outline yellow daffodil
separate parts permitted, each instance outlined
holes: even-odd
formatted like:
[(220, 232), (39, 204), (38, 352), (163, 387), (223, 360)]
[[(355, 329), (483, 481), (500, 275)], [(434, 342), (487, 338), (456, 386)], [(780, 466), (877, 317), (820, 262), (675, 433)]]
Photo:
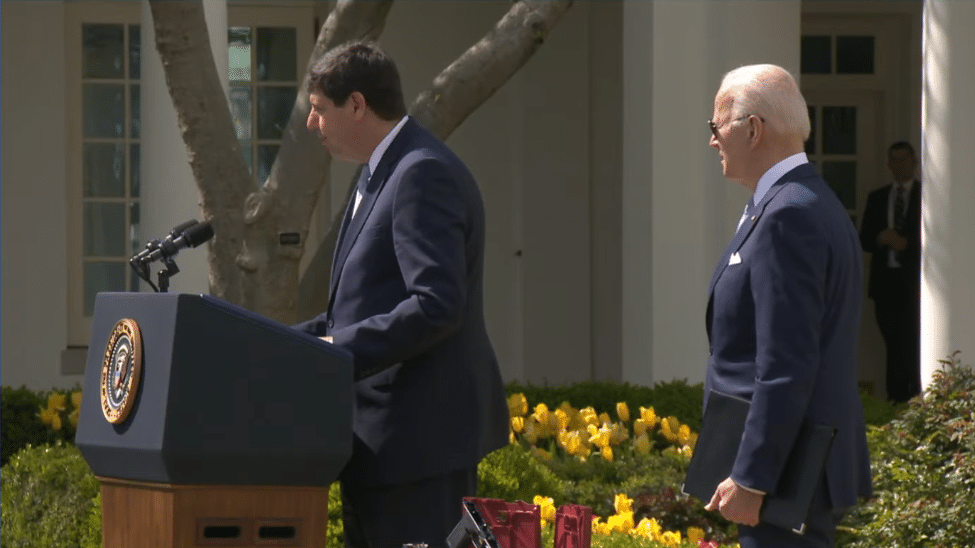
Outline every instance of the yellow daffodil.
[(598, 427), (600, 424), (599, 418), (595, 411), (592, 407), (588, 407), (580, 410), (580, 416), (584, 424)]
[(655, 519), (649, 518), (643, 518), (640, 523), (636, 528), (639, 532), (640, 536), (655, 542), (659, 542), (661, 538), (661, 527)]
[(655, 412), (653, 407), (648, 408), (640, 407), (640, 418), (644, 420), (649, 428), (651, 429), (655, 427), (659, 420)]
[(592, 529), (593, 533), (604, 535), (610, 535), (612, 531), (612, 527), (606, 522), (601, 522), (600, 517), (593, 517)]
[(71, 401), (74, 408), (79, 408), (81, 404), (82, 394), (81, 390), (76, 390), (71, 393)]
[(611, 530), (627, 533), (634, 527), (633, 512), (625, 512), (608, 517), (607, 522)]
[(665, 531), (661, 536), (660, 542), (666, 546), (671, 546), (676, 547), (681, 544), (681, 533), (678, 531)]
[(640, 436), (648, 431), (648, 426), (646, 422), (641, 418), (639, 418), (634, 420), (633, 426), (633, 430), (634, 436)]
[(594, 445), (600, 448), (607, 448), (610, 443), (610, 429), (605, 427), (596, 430), (596, 433), (591, 435), (589, 442)]
[(689, 441), (691, 433), (689, 428), (686, 424), (680, 426), (677, 434), (678, 440), (678, 444), (682, 446), (687, 445)]
[(539, 403), (536, 407), (532, 416), (542, 425), (547, 425), (549, 421), (549, 411), (547, 407), (544, 403)]
[(607, 446), (600, 449), (600, 456), (605, 460), (609, 462), (613, 462), (614, 458), (612, 447)]
[(514, 394), (509, 397), (508, 402), (509, 412), (511, 416), (523, 416), (527, 414), (528, 410), (528, 403), (526, 397), (521, 393)]
[(581, 448), (582, 444), (578, 431), (574, 431), (572, 432), (567, 432), (565, 438), (565, 442), (562, 444), (567, 453), (571, 455), (576, 455)]
[(66, 405), (66, 394), (57, 392), (52, 392), (48, 398), (48, 408), (55, 411), (60, 411), (65, 409)]
[(548, 497), (543, 497), (539, 495), (536, 495), (533, 500), (533, 504), (538, 505), (540, 509), (541, 522), (550, 522), (554, 521), (556, 513), (556, 509), (552, 498)]
[(687, 530), (687, 538), (692, 544), (697, 545), (699, 544), (699, 540), (703, 540), (705, 534), (703, 530), (699, 528), (695, 527), (689, 527)]
[(629, 422), (630, 418), (629, 410), (626, 402), (618, 402), (616, 405), (616, 411), (619, 418), (622, 422)]
[(524, 417), (516, 416), (510, 418), (511, 428), (514, 433), (521, 433), (524, 428)]
[(561, 408), (555, 410), (553, 414), (556, 422), (555, 428), (559, 431), (563, 431), (567, 430), (570, 422), (570, 415), (566, 411)]
[(614, 498), (614, 507), (615, 511), (619, 514), (626, 512), (632, 512), (632, 506), (633, 500), (627, 497), (625, 493), (617, 493)]
[(680, 426), (680, 424), (676, 417), (671, 416), (661, 421), (661, 432), (668, 441), (675, 443), (678, 441), (678, 433)]

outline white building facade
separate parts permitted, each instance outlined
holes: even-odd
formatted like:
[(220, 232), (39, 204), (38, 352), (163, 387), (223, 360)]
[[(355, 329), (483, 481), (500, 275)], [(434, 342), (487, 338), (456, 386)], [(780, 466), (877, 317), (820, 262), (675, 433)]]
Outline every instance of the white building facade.
[[(926, 375), (952, 350), (975, 354), (975, 294), (970, 280), (975, 269), (975, 162), (967, 136), (975, 125), (974, 3), (963, 1), (717, 1), (577, 1), (527, 65), (458, 128), (448, 141), (474, 172), (484, 193), (488, 217), (485, 305), (489, 329), (506, 379), (553, 384), (586, 380), (614, 380), (642, 384), (679, 379), (700, 382), (708, 355), (704, 322), (707, 283), (747, 198), (745, 190), (722, 179), (717, 153), (707, 145), (713, 97), (723, 73), (742, 64), (769, 62), (784, 66), (798, 76), (815, 125), (808, 152), (859, 223), (868, 192), (887, 183), (886, 147), (898, 139), (912, 142), (922, 154), (924, 238), (922, 317), (922, 366)], [(148, 4), (143, 1), (3, 0), (2, 9), (2, 227), (2, 324), (0, 380), (5, 386), (68, 387), (80, 381), (89, 342), (91, 303), (98, 290), (139, 290), (125, 262), (130, 255), (183, 220), (200, 217), (199, 200), (154, 46)], [(281, 116), (286, 119), (325, 9), (310, 2), (204, 0), (214, 53), (255, 180), (260, 182), (275, 155)], [(394, 4), (380, 42), (399, 64), (408, 101), (422, 91), (443, 68), (487, 32), (510, 7), (510, 2), (402, 2)], [(869, 301), (864, 301), (859, 378), (882, 396), (884, 350)], [(323, 238), (333, 213), (340, 211), (353, 165), (333, 164), (333, 186), (323, 191), (311, 232), (312, 240)], [(203, 249), (181, 252), (171, 292), (206, 292), (208, 280)]]

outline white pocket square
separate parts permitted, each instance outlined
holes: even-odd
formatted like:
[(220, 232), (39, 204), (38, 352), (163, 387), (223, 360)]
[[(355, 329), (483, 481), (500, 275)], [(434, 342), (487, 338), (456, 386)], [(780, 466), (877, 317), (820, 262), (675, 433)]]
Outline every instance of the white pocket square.
[(739, 253), (735, 252), (730, 256), (729, 260), (728, 265), (731, 265), (740, 264), (742, 261), (741, 257)]

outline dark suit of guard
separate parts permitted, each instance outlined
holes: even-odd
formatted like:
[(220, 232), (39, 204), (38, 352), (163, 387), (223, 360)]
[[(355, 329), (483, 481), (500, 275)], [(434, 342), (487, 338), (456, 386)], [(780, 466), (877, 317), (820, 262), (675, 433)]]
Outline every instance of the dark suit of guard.
[[(367, 529), (372, 518), (417, 533), (403, 538), (388, 535), (386, 530), (346, 531), (374, 546), (398, 546), (406, 542), (445, 546), (446, 535), (460, 518), (460, 496), (474, 496), (473, 492), (447, 493), (450, 508), (441, 509), (444, 493), (431, 491), (424, 480), (456, 473), (464, 484), (476, 486), (476, 465), (484, 455), (508, 443), (508, 413), (501, 376), (486, 330), (483, 313), (483, 277), (485, 214), (480, 191), (471, 173), (446, 145), (410, 118), (391, 143), (368, 182), (355, 215), (351, 215), (354, 199), (349, 204), (345, 224), (337, 241), (330, 283), (330, 301), (326, 312), (297, 327), (318, 336), (332, 336), (333, 342), (354, 354), (353, 456), (341, 476), (345, 499), (369, 492), (369, 501), (357, 503), (373, 516), (359, 516)], [(445, 530), (442, 538), (426, 538), (424, 531)]]
[(755, 527), (739, 525), (740, 536), (761, 546), (828, 546), (837, 518), (860, 497), (871, 496), (870, 468), (862, 408), (857, 389), (856, 349), (862, 296), (861, 253), (857, 234), (842, 204), (809, 163), (794, 168), (774, 183), (744, 221), (719, 261), (711, 282), (706, 320), (711, 352), (704, 391), (714, 389), (750, 399), (751, 407), (731, 478), (744, 487), (772, 493), (803, 421), (835, 426), (837, 431), (821, 486), (811, 509), (805, 538), (763, 523)]
[(869, 194), (862, 221), (860, 237), (864, 251), (871, 253), (868, 294), (874, 301), (876, 319), (886, 345), (886, 389), (888, 399), (900, 402), (906, 401), (920, 392), (920, 277), (921, 255), (921, 184), (915, 180), (907, 197), (903, 222), (898, 231), (907, 241), (907, 249), (896, 253), (892, 262), (890, 249), (877, 243), (878, 234), (892, 225), (889, 214), (894, 184), (889, 184)]

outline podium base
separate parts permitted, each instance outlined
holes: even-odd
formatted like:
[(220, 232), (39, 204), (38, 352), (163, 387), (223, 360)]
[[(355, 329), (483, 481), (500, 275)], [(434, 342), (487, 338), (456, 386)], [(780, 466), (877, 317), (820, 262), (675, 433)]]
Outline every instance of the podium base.
[(328, 487), (280, 486), (178, 485), (141, 482), (99, 477), (101, 484), (103, 543), (104, 548), (189, 548), (193, 547), (260, 548), (275, 547), (324, 548), (326, 544), (327, 523)]

